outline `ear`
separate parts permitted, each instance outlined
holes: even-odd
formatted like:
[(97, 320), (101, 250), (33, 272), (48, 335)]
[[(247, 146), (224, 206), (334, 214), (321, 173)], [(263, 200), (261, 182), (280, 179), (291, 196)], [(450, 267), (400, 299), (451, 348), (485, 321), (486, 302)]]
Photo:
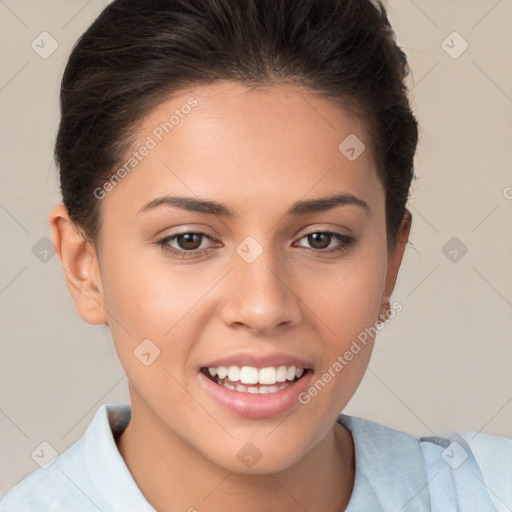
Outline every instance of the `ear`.
[(390, 247), (388, 257), (388, 264), (385, 287), (382, 303), (385, 309), (389, 309), (389, 304), (391, 296), (395, 286), (398, 273), (403, 257), (406, 246), (409, 236), (412, 223), (412, 215), (409, 210), (406, 209), (396, 235), (396, 239), (393, 246)]
[(92, 324), (107, 324), (107, 319), (103, 304), (103, 293), (99, 263), (93, 243), (87, 240), (80, 230), (70, 218), (64, 205), (58, 205), (51, 209), (49, 217), (54, 246), (65, 274), (65, 278), (79, 316), (86, 322)]

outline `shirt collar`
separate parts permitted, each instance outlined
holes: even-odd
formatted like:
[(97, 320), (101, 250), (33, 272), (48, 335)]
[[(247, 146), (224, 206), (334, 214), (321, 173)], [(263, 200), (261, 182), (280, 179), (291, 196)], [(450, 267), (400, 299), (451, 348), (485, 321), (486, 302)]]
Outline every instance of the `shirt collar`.
[(351, 432), (354, 443), (356, 472), (353, 491), (345, 512), (357, 512), (361, 510), (404, 512), (423, 512), (430, 509), (430, 498), (427, 475), (422, 451), (418, 440), (406, 432), (399, 431), (362, 418), (341, 414), (338, 418), (338, 422), (345, 426)]
[(156, 512), (145, 498), (134, 480), (117, 447), (116, 440), (121, 434), (129, 423), (131, 416), (131, 404), (123, 403), (118, 404), (104, 404), (100, 406), (84, 435), (85, 448), (84, 455), (88, 475), (103, 498), (110, 506), (112, 510), (137, 510), (137, 512)]
[[(430, 509), (430, 501), (427, 476), (421, 448), (417, 439), (410, 435), (362, 418), (340, 414), (337, 421), (350, 431), (354, 442), (356, 471), (353, 490), (345, 512), (357, 512), (361, 510), (404, 512), (422, 512)], [(116, 440), (122, 433), (131, 419), (131, 408), (128, 403), (101, 405), (84, 435), (86, 466), (96, 488), (114, 510), (136, 510), (140, 512), (156, 512), (143, 495), (135, 482), (116, 445)]]

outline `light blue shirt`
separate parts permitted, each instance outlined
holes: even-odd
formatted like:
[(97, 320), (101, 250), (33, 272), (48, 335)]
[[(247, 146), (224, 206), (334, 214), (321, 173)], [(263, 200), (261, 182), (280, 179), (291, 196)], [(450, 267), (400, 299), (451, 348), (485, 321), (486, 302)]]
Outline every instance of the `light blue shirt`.
[[(354, 440), (356, 472), (353, 491), (346, 512), (449, 512), (453, 511), (476, 512), (498, 511), (508, 512), (512, 511), (512, 439), (482, 433), (460, 432), (451, 438), (416, 438), (408, 434), (365, 419), (341, 414), (337, 420), (350, 430)], [(0, 512), (156, 512), (141, 493), (117, 448), (116, 441), (131, 420), (130, 404), (105, 404), (100, 407), (82, 437), (47, 466), (38, 469), (13, 487), (0, 502)], [(195, 508), (202, 510), (198, 503)]]

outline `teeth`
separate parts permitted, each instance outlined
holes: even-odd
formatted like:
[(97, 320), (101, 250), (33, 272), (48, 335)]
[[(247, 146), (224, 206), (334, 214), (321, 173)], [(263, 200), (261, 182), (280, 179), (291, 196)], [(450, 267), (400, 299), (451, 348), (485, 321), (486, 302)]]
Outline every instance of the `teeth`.
[(259, 391), (264, 388), (259, 387), (235, 386), (236, 391), (240, 387), (244, 388), (242, 392), (256, 393), (257, 392), (274, 392), (281, 389), (280, 383), (286, 383), (302, 377), (305, 371), (305, 368), (297, 368), (293, 366), (288, 367), (283, 365), (278, 367), (267, 367), (259, 369), (254, 367), (246, 366), (241, 367), (237, 366), (226, 367), (222, 366), (208, 368), (208, 373), (213, 377), (217, 377), (216, 381), (221, 381), (226, 378), (233, 384), (238, 382), (243, 385), (256, 385), (271, 386), (264, 391)]
[(277, 368), (276, 375), (276, 381), (278, 382), (282, 382), (286, 381), (287, 377), (287, 367), (285, 366), (280, 366)]
[(227, 375), (229, 380), (233, 382), (239, 381), (240, 379), (240, 368), (236, 366), (230, 366), (228, 370)]
[(257, 394), (270, 394), (279, 391), (288, 387), (292, 383), (285, 383), (278, 386), (277, 385), (271, 386), (258, 386), (260, 387), (252, 386), (245, 386), (240, 384), (233, 386), (227, 382), (223, 382), (218, 379), (216, 383), (230, 390), (244, 393)]
[(258, 369), (254, 367), (244, 366), (240, 370), (239, 379), (241, 383), (246, 384), (258, 384), (259, 374)]
[(217, 370), (217, 375), (219, 379), (224, 379), (227, 375), (227, 371), (226, 367), (218, 367)]
[(276, 383), (276, 372), (275, 368), (271, 367), (266, 367), (268, 368), (263, 368), (259, 370), (259, 383), (262, 384), (267, 385), (271, 385)]

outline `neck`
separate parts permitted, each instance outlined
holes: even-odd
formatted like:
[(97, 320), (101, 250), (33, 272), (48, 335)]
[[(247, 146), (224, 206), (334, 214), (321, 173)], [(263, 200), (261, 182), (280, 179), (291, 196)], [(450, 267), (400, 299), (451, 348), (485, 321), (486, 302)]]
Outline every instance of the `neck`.
[(210, 511), (243, 510), (247, 512), (261, 511), (263, 502), (266, 508), (287, 511), (307, 510), (311, 512), (340, 512), (346, 509), (353, 488), (355, 469), (354, 445), (350, 432), (337, 422), (326, 436), (296, 463), (284, 470), (273, 474), (251, 475), (233, 473), (214, 464), (192, 448), (159, 422), (143, 402), (132, 397), (132, 419), (117, 442), (118, 448), (137, 485), (149, 503), (160, 512), (175, 510), (195, 511), (206, 508)]

